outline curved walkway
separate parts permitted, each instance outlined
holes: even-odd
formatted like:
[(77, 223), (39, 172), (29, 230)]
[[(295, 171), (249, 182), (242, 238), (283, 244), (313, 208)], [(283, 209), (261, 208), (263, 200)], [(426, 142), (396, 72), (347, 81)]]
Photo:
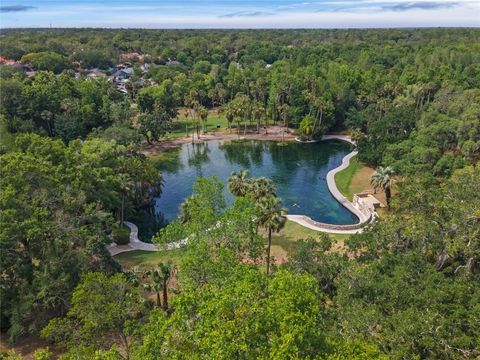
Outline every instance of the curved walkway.
[[(375, 215), (374, 213), (370, 213), (366, 214), (359, 209), (344, 196), (337, 188), (335, 180), (335, 175), (349, 166), (350, 159), (357, 155), (359, 152), (354, 150), (342, 159), (342, 164), (336, 168), (329, 171), (327, 175), (327, 185), (330, 192), (340, 204), (358, 217), (360, 221), (356, 224), (346, 225), (337, 225), (321, 223), (317, 222), (309, 217), (304, 215), (287, 215), (288, 219), (313, 230), (330, 233), (341, 234), (351, 234), (361, 232), (363, 227), (374, 219)], [(355, 144), (351, 137), (346, 135), (324, 135), (321, 140), (340, 140)]]
[(128, 245), (118, 245), (114, 243), (110, 244), (107, 249), (113, 257), (114, 256), (121, 253), (129, 251), (137, 250), (148, 251), (153, 251), (168, 250), (177, 249), (183, 246), (188, 242), (188, 237), (180, 241), (163, 245), (154, 245), (156, 244), (142, 242), (138, 237), (138, 227), (134, 224), (125, 220), (124, 222), (125, 225), (130, 228), (130, 239)]
[[(376, 215), (375, 213), (366, 214), (360, 210), (344, 196), (341, 193), (338, 189), (335, 182), (335, 174), (343, 170), (349, 166), (350, 160), (359, 153), (354, 150), (342, 159), (342, 164), (336, 168), (329, 171), (327, 175), (327, 185), (329, 190), (336, 200), (359, 218), (359, 223), (347, 225), (339, 225), (320, 223), (305, 215), (286, 215), (287, 219), (310, 229), (317, 231), (338, 234), (352, 234), (361, 232), (364, 226), (373, 221)], [(154, 251), (178, 249), (183, 246), (188, 242), (188, 238), (182, 240), (174, 243), (170, 243), (160, 246), (150, 243), (142, 242), (138, 237), (138, 227), (134, 224), (124, 220), (125, 225), (131, 229), (130, 242), (126, 245), (117, 245), (113, 243), (106, 247), (112, 256), (125, 252), (135, 250), (150, 251)], [(348, 142), (355, 145), (350, 136), (344, 135), (324, 135), (321, 140), (323, 141), (330, 140), (340, 140)]]

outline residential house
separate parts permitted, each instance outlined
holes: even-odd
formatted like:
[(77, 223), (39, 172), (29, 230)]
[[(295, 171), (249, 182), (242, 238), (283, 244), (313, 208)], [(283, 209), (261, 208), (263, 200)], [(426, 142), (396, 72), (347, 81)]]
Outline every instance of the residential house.
[(119, 80), (117, 81), (127, 80), (132, 76), (133, 72), (133, 68), (124, 68), (116, 71), (112, 74), (114, 81)]

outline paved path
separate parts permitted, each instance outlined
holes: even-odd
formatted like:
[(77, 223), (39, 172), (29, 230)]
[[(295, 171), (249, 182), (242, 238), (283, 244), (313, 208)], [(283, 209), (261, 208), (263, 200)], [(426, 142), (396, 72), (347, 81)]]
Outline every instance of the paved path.
[[(287, 219), (306, 227), (317, 231), (338, 234), (352, 234), (361, 232), (363, 226), (371, 222), (375, 217), (375, 213), (368, 216), (363, 213), (352, 204), (348, 199), (344, 197), (338, 189), (335, 182), (335, 174), (343, 170), (348, 167), (351, 158), (357, 155), (358, 151), (352, 151), (343, 158), (340, 166), (330, 171), (327, 175), (327, 182), (328, 188), (331, 193), (343, 206), (356, 215), (360, 219), (359, 223), (354, 226), (358, 228), (352, 229), (352, 225), (335, 225), (319, 223), (304, 215), (287, 215)], [(124, 224), (131, 229), (130, 238), (130, 242), (126, 245), (117, 245), (113, 243), (106, 247), (112, 256), (125, 252), (134, 250), (153, 251), (168, 250), (177, 249), (187, 244), (188, 238), (182, 240), (174, 243), (170, 243), (160, 246), (149, 243), (142, 242), (138, 237), (138, 226), (125, 220)], [(340, 140), (355, 144), (351, 139), (351, 137), (346, 135), (324, 135), (321, 140)]]
[(168, 250), (177, 249), (183, 246), (188, 242), (188, 237), (180, 241), (163, 245), (154, 245), (156, 244), (142, 242), (138, 237), (138, 227), (134, 224), (125, 220), (124, 222), (125, 225), (130, 228), (130, 242), (126, 245), (117, 245), (113, 243), (106, 247), (112, 256), (114, 256), (121, 253), (129, 251), (137, 250), (148, 251), (153, 251)]
[[(354, 206), (346, 197), (341, 194), (336, 185), (335, 178), (335, 174), (349, 167), (350, 159), (358, 154), (358, 152), (354, 150), (342, 159), (342, 164), (338, 167), (329, 171), (327, 175), (327, 185), (330, 192), (335, 199), (351, 212), (359, 218), (359, 223), (355, 226), (358, 228), (352, 229), (352, 225), (340, 226), (342, 225), (334, 226), (330, 224), (324, 224), (316, 222), (309, 217), (304, 215), (287, 215), (288, 219), (313, 230), (330, 233), (341, 234), (350, 234), (362, 232), (362, 227), (370, 222), (375, 218), (375, 214), (366, 215)], [(324, 135), (321, 140), (340, 140), (355, 144), (352, 140), (350, 136), (344, 135)]]

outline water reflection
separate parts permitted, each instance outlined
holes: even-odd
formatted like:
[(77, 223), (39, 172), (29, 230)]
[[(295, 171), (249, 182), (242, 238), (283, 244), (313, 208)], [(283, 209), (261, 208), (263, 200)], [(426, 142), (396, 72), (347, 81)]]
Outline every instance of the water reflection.
[(271, 144), (270, 143), (252, 140), (235, 140), (237, 141), (226, 142), (219, 145), (219, 149), (220, 149), (224, 152), (225, 158), (230, 164), (239, 165), (246, 169), (250, 169), (253, 165), (258, 166), (262, 166), (263, 160), (263, 155), (267, 146)]
[[(248, 169), (251, 175), (257, 177), (264, 176), (273, 180), (277, 187), (277, 193), (283, 199), (285, 207), (293, 214), (305, 214), (318, 221), (336, 224), (349, 224), (357, 222), (357, 218), (335, 200), (328, 191), (326, 177), (328, 171), (340, 165), (343, 157), (352, 150), (350, 144), (338, 141), (331, 141), (314, 144), (289, 143), (283, 146), (273, 142), (246, 140), (223, 143), (215, 141), (206, 142), (201, 144), (186, 144), (158, 167), (162, 170), (165, 185), (161, 197), (155, 199), (153, 206), (143, 215), (142, 222), (148, 225), (148, 229), (158, 229), (177, 217), (179, 206), (183, 200), (191, 194), (195, 178), (215, 176), (225, 184), (232, 171)], [(225, 190), (227, 201), (232, 201), (231, 195)]]

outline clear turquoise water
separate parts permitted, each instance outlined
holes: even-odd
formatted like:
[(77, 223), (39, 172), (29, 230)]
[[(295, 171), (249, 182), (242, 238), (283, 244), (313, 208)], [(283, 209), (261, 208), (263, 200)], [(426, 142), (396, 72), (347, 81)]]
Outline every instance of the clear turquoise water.
[(340, 165), (344, 156), (351, 151), (351, 144), (339, 141), (328, 141), (312, 144), (289, 143), (281, 147), (275, 142), (249, 140), (238, 142), (225, 142), (211, 141), (200, 144), (186, 144), (167, 161), (158, 163), (164, 179), (162, 195), (155, 199), (151, 209), (140, 214), (134, 219), (139, 225), (141, 239), (147, 239), (160, 228), (177, 217), (179, 206), (192, 192), (192, 186), (197, 178), (216, 176), (225, 186), (225, 195), (228, 201), (233, 201), (226, 188), (226, 182), (232, 171), (248, 169), (251, 176), (257, 177), (264, 176), (273, 180), (277, 188), (277, 194), (283, 199), (284, 207), (288, 209), (288, 214), (304, 214), (320, 222), (335, 224), (350, 224), (358, 222), (358, 218), (336, 201), (327, 188), (326, 175), (332, 169)]

